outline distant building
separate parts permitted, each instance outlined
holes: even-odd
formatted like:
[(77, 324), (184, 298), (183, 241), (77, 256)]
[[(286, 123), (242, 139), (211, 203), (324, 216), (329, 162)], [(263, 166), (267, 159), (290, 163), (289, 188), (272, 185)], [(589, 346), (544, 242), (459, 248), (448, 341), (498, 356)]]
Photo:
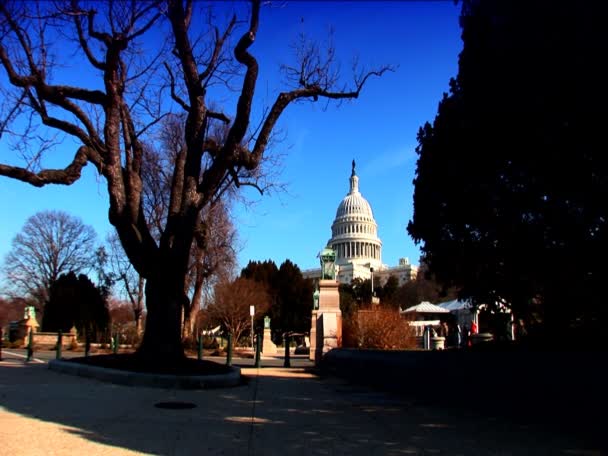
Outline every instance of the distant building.
[[(398, 266), (390, 267), (382, 263), (382, 242), (378, 236), (378, 226), (373, 216), (372, 208), (369, 203), (361, 194), (359, 190), (359, 178), (355, 172), (355, 163), (353, 160), (349, 191), (338, 206), (335, 219), (331, 227), (332, 235), (327, 244), (336, 252), (337, 278), (340, 283), (349, 284), (354, 278), (370, 279), (373, 271), (374, 284), (384, 284), (392, 274), (398, 279), (400, 285), (416, 277), (417, 267), (410, 264), (408, 258), (400, 258)], [(320, 268), (303, 270), (304, 277), (318, 279), (321, 274)]]

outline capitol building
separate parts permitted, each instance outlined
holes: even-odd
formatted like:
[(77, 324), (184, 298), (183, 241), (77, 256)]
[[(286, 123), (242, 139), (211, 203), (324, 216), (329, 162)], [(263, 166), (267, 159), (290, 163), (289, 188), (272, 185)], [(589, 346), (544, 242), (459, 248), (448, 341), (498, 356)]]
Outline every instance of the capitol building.
[[(400, 258), (398, 266), (390, 267), (382, 263), (382, 242), (378, 236), (378, 226), (374, 218), (371, 206), (359, 191), (359, 179), (355, 171), (355, 163), (353, 159), (348, 195), (344, 197), (338, 206), (335, 218), (331, 227), (332, 236), (327, 243), (336, 253), (337, 279), (340, 283), (349, 284), (354, 278), (367, 279), (373, 278), (375, 284), (384, 284), (391, 275), (396, 277), (400, 285), (416, 277), (417, 267), (410, 264), (407, 258)], [(303, 271), (304, 278), (320, 279), (321, 272), (320, 268)]]

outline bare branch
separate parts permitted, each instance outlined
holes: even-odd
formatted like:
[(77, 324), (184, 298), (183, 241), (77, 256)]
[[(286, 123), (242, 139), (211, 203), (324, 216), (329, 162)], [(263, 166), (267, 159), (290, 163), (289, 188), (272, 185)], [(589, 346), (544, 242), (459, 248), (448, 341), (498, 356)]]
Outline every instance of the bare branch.
[(290, 91), (279, 94), (265, 120), (252, 152), (250, 155), (242, 155), (239, 162), (248, 169), (253, 169), (258, 163), (267, 145), (271, 133), (275, 126), (277, 121), (282, 113), (289, 103), (297, 99), (306, 98), (312, 99), (316, 101), (320, 97), (331, 99), (357, 99), (369, 77), (374, 76), (380, 76), (389, 71), (394, 71), (393, 67), (389, 66), (385, 66), (380, 69), (368, 72), (357, 81), (355, 90), (340, 92), (335, 92), (324, 90), (317, 86)]
[(58, 184), (69, 185), (80, 178), (82, 168), (87, 165), (89, 149), (82, 145), (78, 150), (72, 162), (67, 167), (62, 170), (58, 169), (51, 169), (43, 170), (37, 173), (32, 172), (25, 168), (0, 164), (0, 175), (10, 177), (30, 184), (37, 187), (41, 187), (48, 184)]
[(225, 148), (229, 151), (233, 149), (243, 138), (248, 128), (252, 101), (254, 95), (258, 72), (258, 65), (257, 61), (247, 50), (253, 43), (255, 39), (259, 22), (259, 18), (260, 0), (253, 0), (250, 24), (249, 30), (243, 35), (235, 47), (234, 54), (237, 61), (247, 67), (247, 70), (244, 78), (240, 96), (237, 105), (237, 109), (235, 119), (227, 139)]
[[(82, 26), (81, 19), (81, 15), (73, 14), (73, 20), (77, 30), (78, 39), (81, 47), (82, 48), (90, 63), (95, 67), (101, 70), (105, 70), (106, 67), (104, 63), (98, 60), (94, 55), (88, 46), (88, 42), (85, 38)], [(79, 11), (78, 10), (77, 0), (72, 0), (72, 7), (75, 11)]]
[(95, 31), (94, 26), (94, 18), (96, 14), (96, 10), (90, 10), (88, 14), (88, 32), (90, 36), (96, 39), (104, 44), (108, 47), (110, 47), (112, 43), (112, 37), (108, 33)]
[(233, 15), (232, 18), (223, 35), (220, 37), (218, 28), (216, 27), (214, 28), (215, 36), (215, 43), (213, 52), (205, 70), (199, 75), (199, 82), (203, 81), (209, 77), (217, 67), (220, 53), (227, 38), (231, 33), (236, 23), (236, 15)]
[[(157, 13), (141, 28), (128, 36), (126, 37), (127, 41), (130, 41), (140, 36), (150, 29), (154, 24), (161, 16), (161, 14)], [(148, 7), (149, 8), (156, 6), (156, 2), (155, 2)]]
[(27, 59), (30, 71), (32, 75), (38, 78), (42, 77), (38, 67), (35, 62), (31, 50), (31, 44), (27, 36), (23, 32), (21, 27), (16, 23), (11, 14), (7, 10), (4, 4), (4, 2), (0, 2), (0, 11), (4, 16), (11, 29), (16, 35), (21, 47), (25, 54)]
[(18, 100), (16, 100), (13, 106), (9, 111), (4, 119), (0, 119), (0, 140), (10, 123), (20, 110), (22, 104), (27, 97), (25, 90), (21, 94)]
[(230, 120), (224, 113), (220, 113), (208, 110), (207, 113), (207, 117), (215, 119), (220, 120), (226, 124), (230, 122)]
[(190, 108), (182, 98), (176, 93), (175, 88), (175, 80), (172, 72), (168, 64), (165, 61), (164, 65), (169, 75), (170, 79), (170, 91), (172, 99), (180, 105), (184, 111), (189, 112)]

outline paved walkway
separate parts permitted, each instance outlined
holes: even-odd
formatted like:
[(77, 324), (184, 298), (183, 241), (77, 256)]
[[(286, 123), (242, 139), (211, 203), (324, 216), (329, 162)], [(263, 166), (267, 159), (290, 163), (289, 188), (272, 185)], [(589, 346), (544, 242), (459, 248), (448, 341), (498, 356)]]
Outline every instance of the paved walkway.
[[(6, 359), (0, 363), (0, 455), (118, 455), (141, 454), (170, 455), (513, 455), (603, 455), (597, 445), (553, 427), (522, 425), (497, 418), (438, 407), (415, 405), (403, 399), (349, 384), (337, 379), (319, 379), (299, 368), (246, 368), (242, 370), (248, 381), (242, 386), (225, 389), (192, 391), (126, 387), (52, 372), (43, 363), (24, 364), (22, 359)], [(155, 404), (169, 401), (181, 401), (196, 404), (195, 408), (183, 410), (158, 409)]]

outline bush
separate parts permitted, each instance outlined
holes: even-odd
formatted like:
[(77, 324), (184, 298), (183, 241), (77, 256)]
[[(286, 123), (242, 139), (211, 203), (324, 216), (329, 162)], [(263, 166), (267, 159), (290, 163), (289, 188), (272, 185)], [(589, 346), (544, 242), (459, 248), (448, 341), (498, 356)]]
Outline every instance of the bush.
[(415, 334), (413, 328), (409, 325), (408, 321), (402, 318), (397, 310), (382, 308), (372, 310), (361, 310), (352, 316), (344, 319), (342, 333), (342, 343), (343, 347), (374, 349), (389, 350), (399, 350), (416, 348), (416, 343)]

